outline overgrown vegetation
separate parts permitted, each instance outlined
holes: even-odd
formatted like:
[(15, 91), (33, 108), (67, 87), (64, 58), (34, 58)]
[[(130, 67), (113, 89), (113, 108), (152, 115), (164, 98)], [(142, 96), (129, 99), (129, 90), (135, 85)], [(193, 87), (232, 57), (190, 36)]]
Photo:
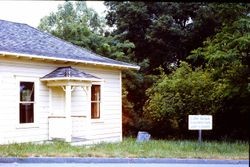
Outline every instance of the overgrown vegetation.
[(71, 146), (70, 144), (63, 142), (56, 142), (49, 144), (32, 144), (30, 143), (3, 145), (0, 146), (0, 157), (6, 157), (10, 156), (15, 157), (58, 157), (107, 157), (140, 158), (152, 157), (165, 158), (196, 158), (219, 159), (249, 159), (248, 154), (249, 146), (247, 142), (232, 142), (234, 143), (226, 142), (204, 142), (200, 145), (197, 141), (175, 141), (157, 140), (153, 140), (146, 142), (140, 143), (136, 142), (134, 138), (126, 138), (123, 142), (119, 143), (107, 144), (103, 143), (89, 147), (79, 146), (81, 147)]
[[(216, 139), (222, 139), (227, 138), (248, 140), (249, 132), (247, 124), (249, 120), (249, 103), (250, 97), (249, 78), (250, 36), (249, 32), (250, 9), (249, 4), (239, 3), (183, 3), (161, 2), (105, 2), (109, 9), (108, 15), (106, 17), (109, 25), (114, 25), (118, 28), (112, 33), (122, 35), (122, 37), (134, 43), (135, 45), (133, 60), (142, 64), (142, 68), (137, 74), (133, 73), (126, 73), (124, 85), (127, 91), (128, 104), (134, 107), (130, 110), (124, 110), (124, 113), (130, 115), (133, 123), (128, 122), (124, 127), (129, 127), (131, 132), (135, 134), (139, 130), (146, 130), (155, 136), (165, 138), (194, 138), (194, 133), (187, 131), (187, 116), (190, 114), (212, 114), (214, 119), (214, 126), (213, 132), (207, 134), (209, 138)], [(162, 72), (158, 67), (164, 71), (164, 75)]]
[[(239, 138), (248, 136), (247, 123), (249, 116), (249, 101), (250, 91), (248, 74), (249, 74), (250, 38), (250, 18), (242, 18), (225, 27), (211, 39), (204, 42), (204, 46), (193, 51), (193, 54), (189, 57), (198, 67), (193, 66), (193, 68), (185, 62), (182, 62), (179, 68), (169, 75), (163, 74), (157, 82), (152, 87), (148, 89), (147, 94), (149, 98), (145, 106), (145, 115), (151, 118), (148, 120), (159, 121), (167, 121), (168, 126), (167, 129), (175, 129), (175, 131), (182, 133), (183, 136), (188, 136), (188, 132), (184, 133), (187, 128), (187, 118), (189, 114), (211, 114), (217, 119), (214, 124), (214, 133), (222, 135), (227, 133), (228, 137), (233, 137), (237, 135)], [(238, 126), (232, 126), (233, 121)], [(231, 134), (226, 129), (230, 127)], [(196, 62), (198, 58), (200, 62)], [(215, 138), (211, 135), (210, 138)]]
[[(103, 3), (109, 8), (105, 19), (98, 16), (96, 12), (86, 7), (86, 2), (67, 2), (58, 8), (58, 11), (47, 16), (42, 19), (39, 28), (82, 47), (87, 48), (99, 54), (115, 59), (138, 64), (142, 67), (139, 71), (123, 71), (123, 129), (124, 135), (136, 135), (139, 130), (147, 130), (155, 137), (161, 138), (194, 139), (196, 134), (187, 130), (187, 115), (192, 114), (213, 114), (213, 131), (205, 133), (207, 138), (219, 140), (224, 139), (234, 139), (249, 140), (249, 131), (248, 127), (250, 106), (250, 72), (249, 68), (250, 60), (250, 5), (246, 3), (208, 3), (148, 2), (134, 2), (126, 1), (122, 2), (108, 1)], [(108, 30), (106, 26), (112, 26), (113, 30)]]

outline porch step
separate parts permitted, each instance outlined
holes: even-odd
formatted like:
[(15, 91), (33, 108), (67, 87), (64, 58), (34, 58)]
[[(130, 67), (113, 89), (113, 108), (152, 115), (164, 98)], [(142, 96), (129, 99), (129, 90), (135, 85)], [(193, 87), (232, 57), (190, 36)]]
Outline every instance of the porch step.
[(81, 137), (72, 137), (71, 143), (69, 143), (73, 146), (86, 146), (94, 144), (93, 141), (93, 140), (88, 139)]
[(71, 142), (81, 142), (89, 140), (88, 139), (81, 137), (72, 137)]

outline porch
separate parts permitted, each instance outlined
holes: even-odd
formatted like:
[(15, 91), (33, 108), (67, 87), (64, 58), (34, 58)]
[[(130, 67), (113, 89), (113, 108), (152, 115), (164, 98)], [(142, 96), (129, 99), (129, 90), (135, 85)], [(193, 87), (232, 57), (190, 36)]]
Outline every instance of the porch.
[(88, 143), (91, 138), (91, 89), (92, 83), (101, 82), (102, 79), (87, 73), (78, 70), (71, 67), (59, 67), (54, 71), (41, 78), (41, 81), (46, 82), (49, 89), (49, 114), (48, 118), (49, 126), (49, 140), (58, 139), (62, 139), (68, 142), (78, 143)]

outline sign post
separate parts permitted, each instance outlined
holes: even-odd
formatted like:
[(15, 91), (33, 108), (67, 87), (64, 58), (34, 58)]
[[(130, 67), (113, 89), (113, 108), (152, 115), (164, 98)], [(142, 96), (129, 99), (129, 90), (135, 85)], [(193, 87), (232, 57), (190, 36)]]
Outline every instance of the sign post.
[(200, 144), (202, 141), (202, 130), (198, 130), (199, 135), (198, 140)]
[(202, 130), (212, 130), (212, 115), (189, 115), (188, 118), (188, 129), (191, 130), (198, 130), (199, 135), (198, 136), (198, 140), (200, 144), (202, 141)]

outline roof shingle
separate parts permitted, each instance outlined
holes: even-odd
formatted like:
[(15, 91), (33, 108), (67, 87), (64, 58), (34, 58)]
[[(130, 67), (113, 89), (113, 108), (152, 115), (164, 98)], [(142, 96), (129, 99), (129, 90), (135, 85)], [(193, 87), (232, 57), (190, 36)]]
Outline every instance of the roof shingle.
[(138, 66), (131, 64), (119, 61), (114, 60), (109, 58), (98, 55), (86, 49), (77, 46), (58, 38), (34, 28), (26, 24), (17, 23), (1, 20), (0, 21), (0, 52), (7, 52), (25, 54), (31, 55), (35, 55), (57, 59), (58, 58), (64, 59), (79, 60), (94, 63), (104, 63), (109, 65), (124, 66), (129, 66), (133, 68), (138, 68)]
[(87, 73), (86, 73), (77, 69), (70, 67), (72, 66), (68, 66), (66, 67), (60, 67), (56, 69), (50, 73), (41, 78), (41, 79), (58, 78), (79, 78), (91, 80), (92, 79), (96, 80), (100, 80), (102, 79), (95, 76)]

